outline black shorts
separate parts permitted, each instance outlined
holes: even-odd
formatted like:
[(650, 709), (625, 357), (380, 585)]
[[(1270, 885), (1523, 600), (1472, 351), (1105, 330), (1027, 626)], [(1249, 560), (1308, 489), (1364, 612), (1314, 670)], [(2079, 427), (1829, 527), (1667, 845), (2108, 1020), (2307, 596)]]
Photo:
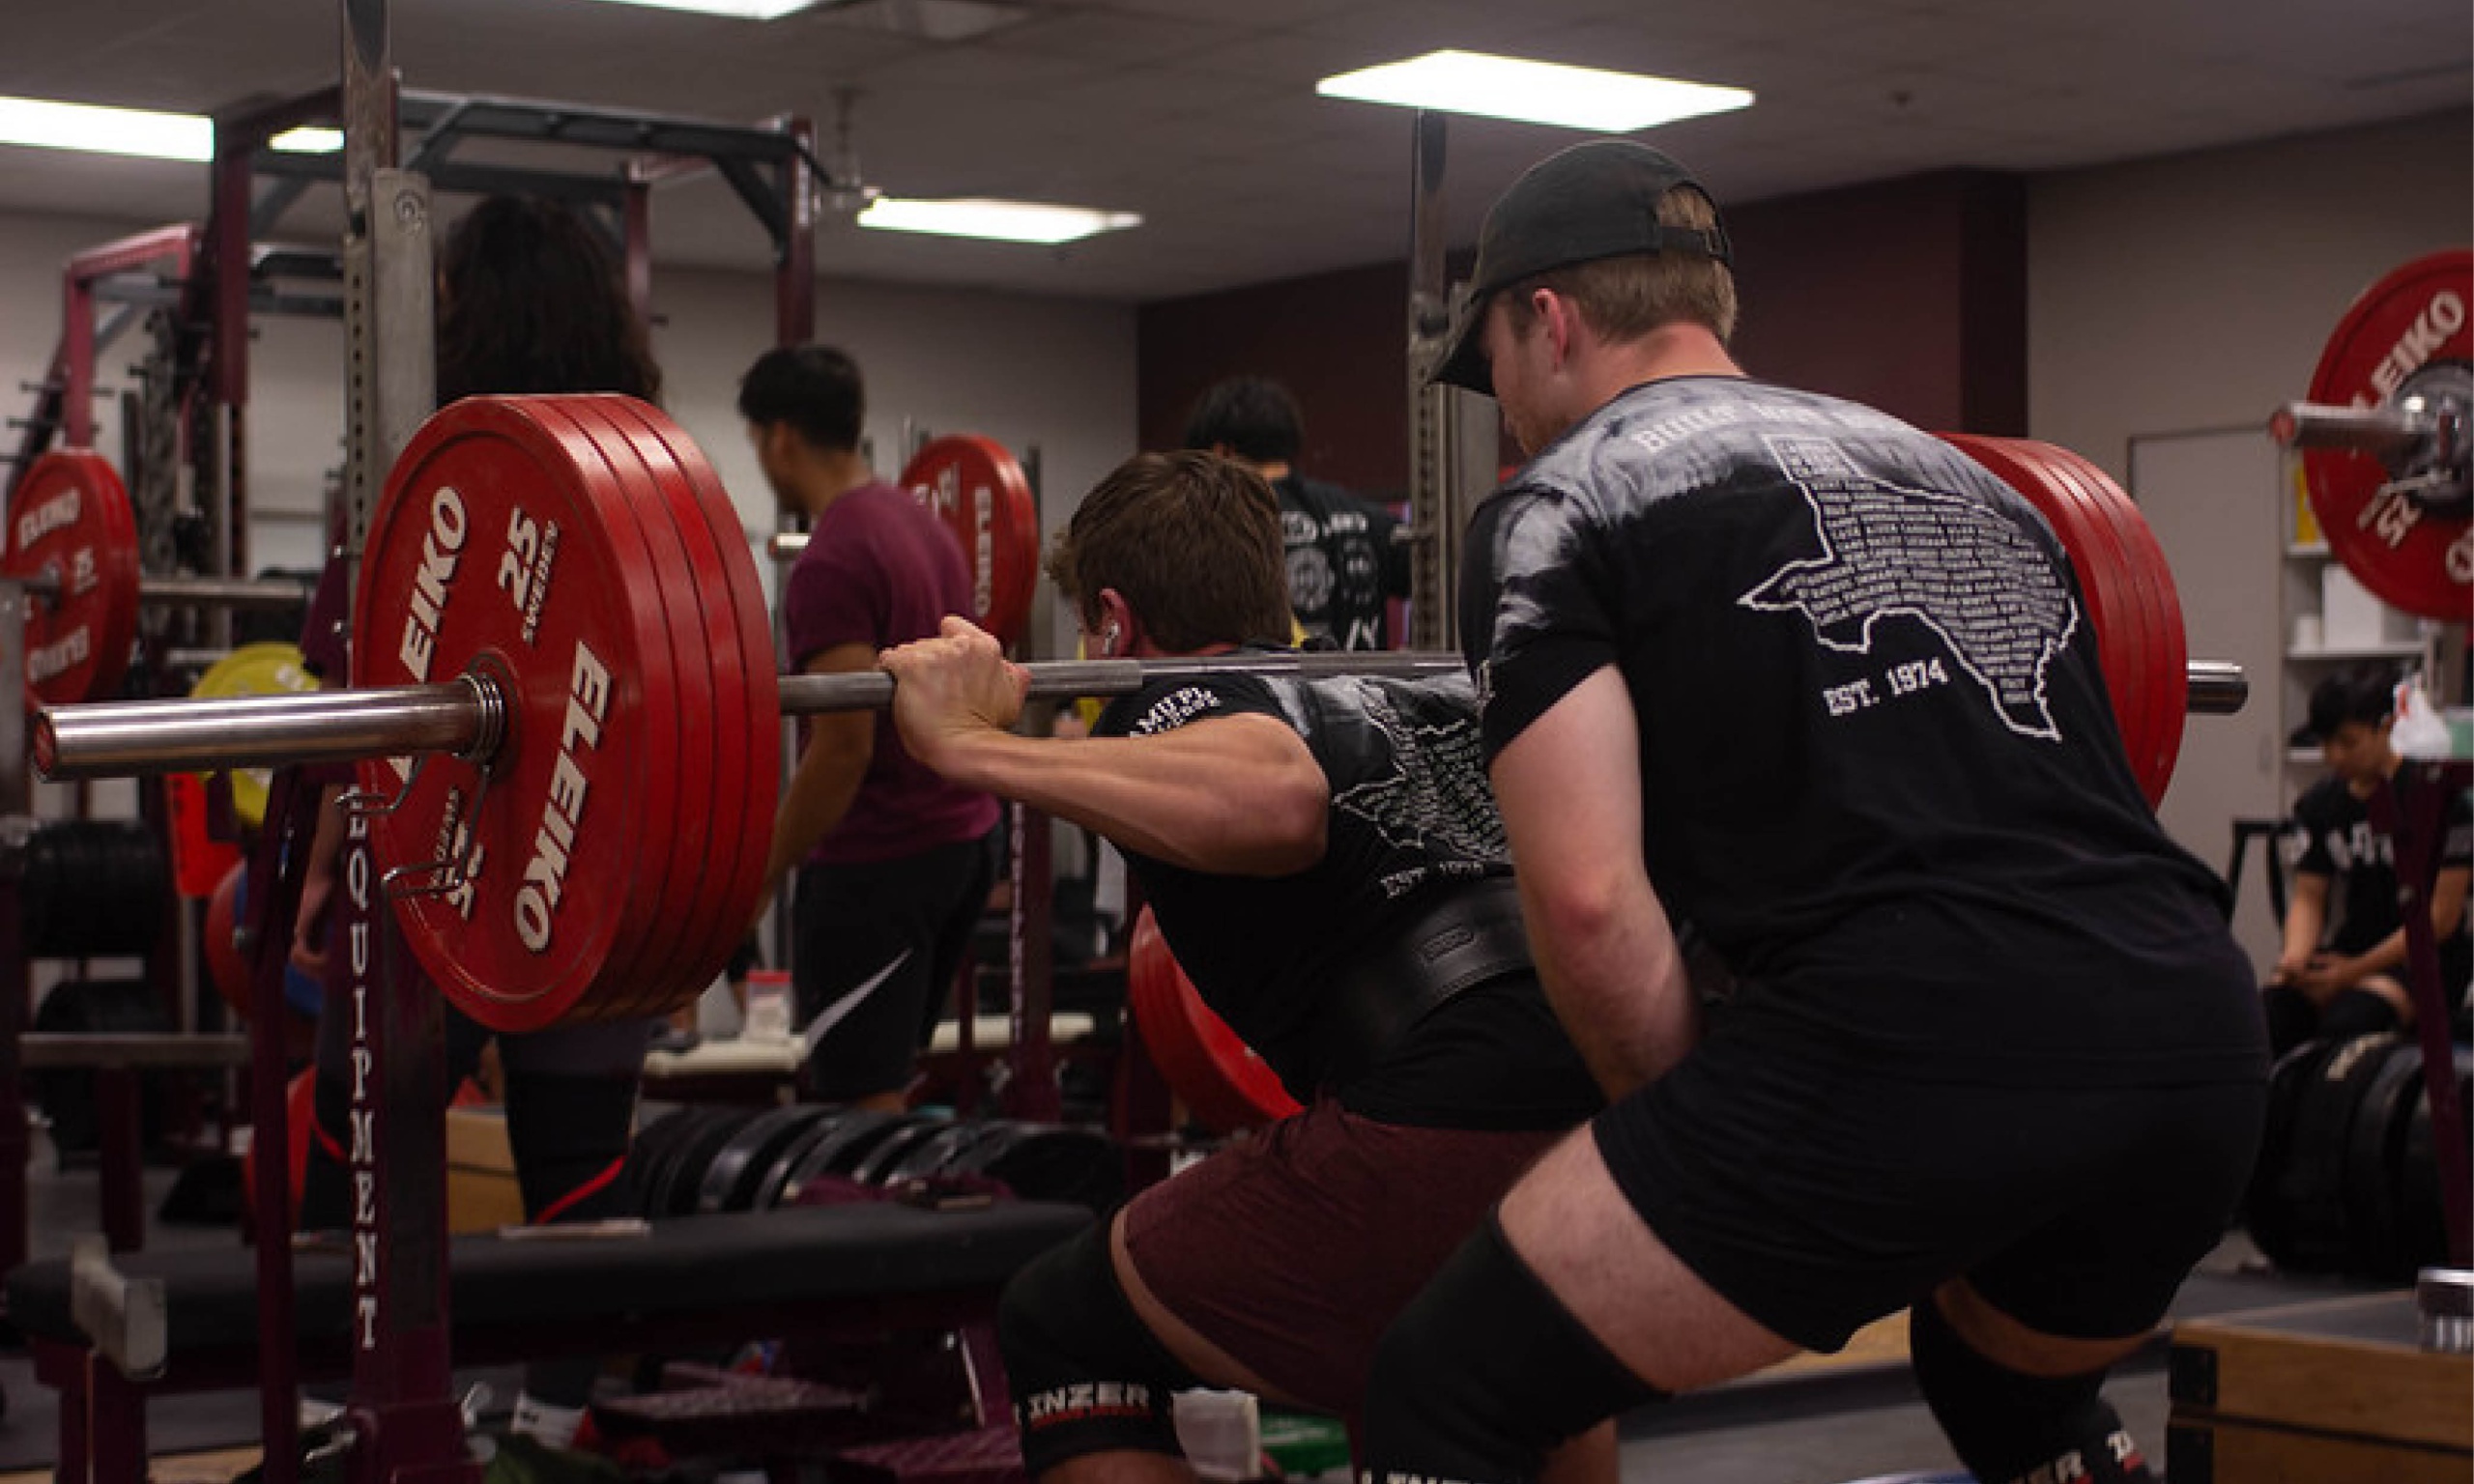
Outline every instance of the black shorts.
[(1613, 1178), (1656, 1235), (1694, 1272), (1738, 1308), (1777, 1334), (1812, 1351), (1836, 1351), (1860, 1326), (1920, 1300), (1945, 1280), (1962, 1275), (1998, 1309), (2039, 1332), (2098, 1340), (2139, 1334), (2160, 1321), (2192, 1266), (2220, 1241), (2251, 1170), (2266, 1104), (2263, 1082), (2074, 1089), (1943, 1084), (1896, 1079), (1848, 1054), (1721, 1027), (1670, 1073), (1601, 1114), (1592, 1127)]
[(944, 1003), (994, 880), (993, 833), (895, 860), (849, 865), (805, 865), (799, 870), (793, 907), (792, 978), (798, 1024), (812, 1043), (803, 1079), (810, 1095), (828, 1101), (903, 1091), (912, 1079), (914, 1059)]

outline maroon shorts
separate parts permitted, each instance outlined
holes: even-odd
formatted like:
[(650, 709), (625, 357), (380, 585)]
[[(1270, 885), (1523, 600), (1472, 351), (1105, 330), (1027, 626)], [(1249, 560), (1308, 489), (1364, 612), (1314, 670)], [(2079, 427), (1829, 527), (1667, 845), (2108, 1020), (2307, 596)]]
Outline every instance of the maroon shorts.
[(1530, 1163), (1564, 1135), (1559, 1131), (1494, 1132), (1401, 1127), (1361, 1118), (1328, 1099), (1140, 1194), (1123, 1212), (1125, 1247), (1144, 1286), (1185, 1324), (1280, 1391), (1319, 1411), (1356, 1420), (1373, 1350), (1383, 1331)]

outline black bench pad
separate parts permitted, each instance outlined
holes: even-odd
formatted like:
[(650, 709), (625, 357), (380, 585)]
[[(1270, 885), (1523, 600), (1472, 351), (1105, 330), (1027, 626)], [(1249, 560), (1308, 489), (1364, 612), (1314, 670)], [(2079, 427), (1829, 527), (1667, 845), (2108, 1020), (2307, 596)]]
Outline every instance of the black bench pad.
[[(1020, 1267), (1090, 1224), (1092, 1213), (1079, 1205), (1018, 1202), (946, 1213), (875, 1203), (689, 1217), (653, 1222), (648, 1236), (604, 1240), (509, 1241), (490, 1233), (450, 1240), (451, 1303), (457, 1326), (546, 1327), (585, 1321), (649, 1321), (725, 1309), (781, 1308), (997, 1287)], [(228, 1250), (124, 1254), (114, 1264), (130, 1278), (158, 1278), (164, 1286), (171, 1355), (257, 1345), (256, 1252)], [(8, 1319), (31, 1338), (82, 1346), (86, 1339), (72, 1320), (70, 1266), (63, 1260), (22, 1266), (7, 1277)], [(350, 1254), (341, 1247), (298, 1252), (294, 1262), (297, 1329), (303, 1336), (342, 1335), (352, 1300)]]

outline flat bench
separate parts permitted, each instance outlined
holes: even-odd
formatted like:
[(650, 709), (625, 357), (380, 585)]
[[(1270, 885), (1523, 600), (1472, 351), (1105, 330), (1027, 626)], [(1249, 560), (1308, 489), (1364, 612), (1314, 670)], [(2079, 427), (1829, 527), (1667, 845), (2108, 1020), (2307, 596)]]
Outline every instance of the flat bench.
[[(449, 1243), (453, 1354), (457, 1364), (499, 1364), (560, 1354), (598, 1354), (726, 1345), (761, 1337), (862, 1336), (893, 1328), (956, 1327), (990, 1315), (995, 1296), (1015, 1270), (1093, 1220), (1083, 1206), (1009, 1202), (976, 1210), (935, 1211), (873, 1203), (677, 1218), (632, 1237), (510, 1240), (494, 1233), (456, 1237)], [(260, 1342), (254, 1252), (238, 1249), (126, 1255), (113, 1260), (113, 1275), (142, 1297), (133, 1306), (160, 1314), (160, 1344), (141, 1340), (143, 1375), (129, 1375), (77, 1321), (73, 1263), (54, 1260), (18, 1269), (7, 1280), (8, 1317), (27, 1337), (39, 1382), (60, 1392), (59, 1479), (66, 1484), (143, 1484), (147, 1468), (145, 1403), (152, 1394), (238, 1387), (256, 1382)], [(341, 1246), (295, 1252), (296, 1354), (303, 1380), (350, 1374), (351, 1258)]]
[(249, 1041), (244, 1036), (167, 1033), (32, 1032), (18, 1038), (19, 1064), (26, 1070), (84, 1070), (93, 1072), (101, 1226), (114, 1251), (130, 1252), (142, 1247), (144, 1228), (142, 1100), (139, 1072), (165, 1070), (215, 1070), (245, 1068), (250, 1060)]

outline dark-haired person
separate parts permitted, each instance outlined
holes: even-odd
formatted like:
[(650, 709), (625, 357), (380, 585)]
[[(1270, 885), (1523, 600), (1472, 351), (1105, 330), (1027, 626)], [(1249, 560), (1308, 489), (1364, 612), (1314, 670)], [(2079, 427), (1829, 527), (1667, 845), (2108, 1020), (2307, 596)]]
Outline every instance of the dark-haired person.
[[(1527, 1162), (1597, 1105), (1595, 1088), (1542, 999), (1522, 940), (1499, 819), (1477, 766), (1474, 699), (1464, 679), (1290, 681), (1238, 676), (1162, 683), (1110, 703), (1087, 740), (1014, 735), (1024, 681), (985, 633), (953, 619), (942, 637), (888, 652), (897, 721), (915, 756), (958, 782), (1022, 800), (1115, 841), (1146, 892), (1164, 935), (1206, 1001), (1269, 1063), (1306, 1110), (1140, 1194), (1108, 1223), (1028, 1267), (1005, 1291), (999, 1330), (1029, 1470), (1050, 1484), (1192, 1478), (1171, 1428), (1170, 1392), (1198, 1384), (1233, 1386), (1355, 1419), (1373, 1345), (1387, 1321)], [(1143, 658), (1277, 649), (1290, 634), (1276, 506), (1262, 480), (1234, 462), (1187, 451), (1136, 456), (1084, 497), (1048, 563), (1096, 656)], [(1612, 1431), (1568, 1451), (1560, 1475), (1612, 1484)]]
[(1390, 648), (1387, 599), (1408, 597), (1412, 584), (1409, 548), (1394, 538), (1400, 523), (1391, 512), (1334, 484), (1305, 477), (1294, 467), (1304, 443), (1303, 419), (1292, 394), (1277, 381), (1253, 375), (1223, 380), (1208, 389), (1192, 409), (1185, 435), (1186, 447), (1210, 451), (1244, 464), (1267, 481), (1279, 499), (1288, 594), (1294, 617), (1309, 642), (1350, 650)]
[[(2326, 677), (2311, 693), (2308, 720), (2330, 772), (2297, 800), (2286, 846), (2292, 877), (2281, 955), (2263, 995), (2272, 1047), (2280, 1053), (2308, 1040), (2407, 1030), (2415, 1024), (2416, 1006), (2402, 980), (2406, 948), (2391, 838), (2373, 829), (2366, 801), (2382, 781), (2394, 781), (2403, 809), (2420, 784), (2393, 747), (2395, 676), (2375, 669)], [(2441, 866), (2428, 907), (2438, 941), (2443, 995), (2452, 1008), (2455, 1040), (2467, 1040), (2467, 984), (2474, 975), (2474, 947), (2465, 930), (2468, 883), (2474, 876), (2474, 806), (2460, 793), (2446, 810)]]
[[(948, 783), (911, 757), (883, 712), (807, 717), (799, 755), (777, 811), (765, 902), (795, 867), (791, 966), (797, 1015), (811, 1046), (803, 1077), (812, 1097), (885, 1109), (903, 1106), (918, 1048), (953, 982), (993, 880), (996, 802), (986, 793)], [(910, 495), (877, 478), (859, 449), (866, 403), (860, 368), (841, 350), (808, 344), (767, 352), (744, 375), (736, 401), (764, 476), (783, 507), (811, 519), (809, 544), (787, 575), (781, 603), (790, 668), (817, 674), (874, 670), (879, 650), (936, 633), (943, 616), (971, 611), (971, 584), (962, 551), (948, 530)]]
[[(439, 258), (436, 382), (441, 405), (475, 394), (613, 392), (653, 401), (662, 381), (616, 268), (586, 221), (559, 203), (498, 195), (477, 203), (450, 231)], [(636, 1214), (637, 1199), (626, 1172), (643, 1059), (659, 1021), (636, 1019), (498, 1037), (508, 1135), (528, 1222), (579, 1222)], [(304, 1231), (350, 1225), (345, 1139), (351, 1095), (350, 1015), (325, 1013), (320, 1020), (315, 1128), (300, 1220)], [(557, 1448), (573, 1442), (599, 1361), (583, 1357), (529, 1364), (511, 1428), (519, 1435)], [(326, 907), (342, 841), (341, 817), (329, 792), (308, 867), (296, 938), (295, 960), (323, 976), (327, 957)], [(450, 1006), (445, 1012), (448, 1085), (474, 1072), (492, 1033)], [(341, 673), (342, 657), (335, 634), (311, 631), (303, 649), (328, 671)]]
[[(1525, 174), (1492, 208), (1439, 377), (1493, 395), (1530, 461), (1478, 510), (1468, 541), (1460, 631), (1484, 697), (1482, 728), (1542, 982), (1612, 1101), (1587, 1130), (1544, 1156), (1385, 1336), (1369, 1394), (1367, 1465), (1377, 1484), (1412, 1477), (1491, 1484), (1534, 1476), (1545, 1448), (1610, 1414), (1763, 1367), (1908, 1307), (1915, 1378), (1960, 1459), (1985, 1483), (2147, 1480), (2152, 1475), (2101, 1391), (2108, 1366), (2145, 1342), (2193, 1263), (2218, 1241), (2253, 1163), (2268, 1067), (2253, 971), (2224, 925), (2222, 882), (2166, 837), (2141, 796), (2114, 724), (2084, 603), (2055, 534), (2019, 496), (1944, 442), (1866, 407), (1746, 379), (1726, 351), (1737, 308), (1726, 238), (1711, 200), (1672, 159), (1635, 142), (1599, 140), (1556, 155)], [(1666, 912), (1698, 928), (1738, 986), (1704, 1028)]]

